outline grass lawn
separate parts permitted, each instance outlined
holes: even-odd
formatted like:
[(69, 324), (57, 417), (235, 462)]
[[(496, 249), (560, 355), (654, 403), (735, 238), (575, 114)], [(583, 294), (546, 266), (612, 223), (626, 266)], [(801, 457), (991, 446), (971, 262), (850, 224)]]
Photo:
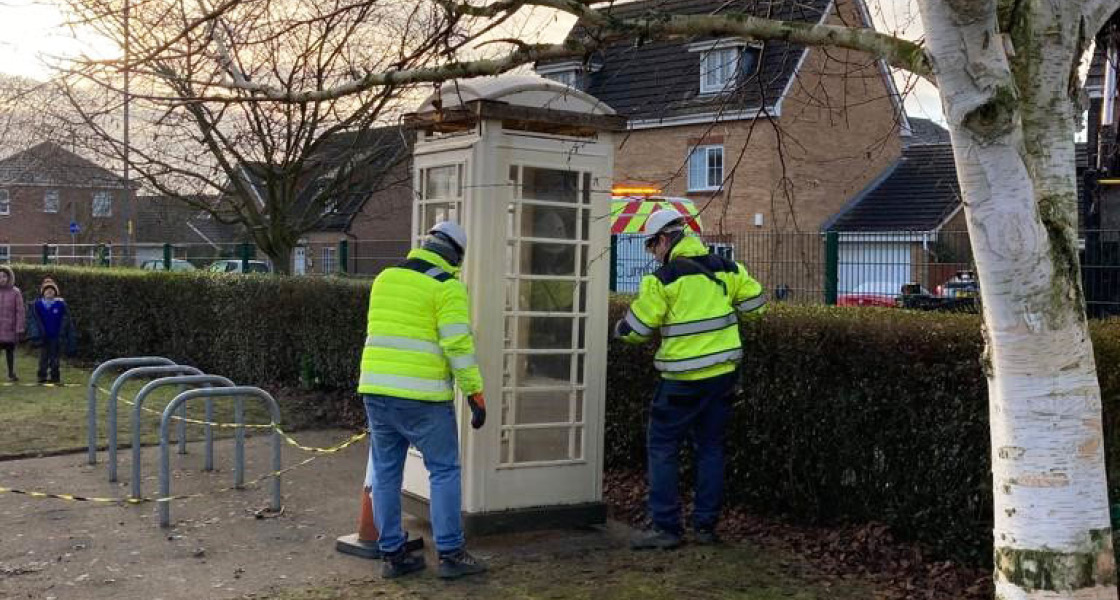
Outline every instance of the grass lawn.
[[(87, 446), (87, 406), (86, 389), (92, 370), (72, 367), (63, 362), (62, 379), (66, 387), (36, 385), (37, 354), (25, 349), (17, 352), (16, 370), (21, 382), (8, 386), (6, 376), (0, 384), (0, 458), (77, 450)], [(121, 401), (118, 406), (118, 446), (124, 448), (131, 442), (132, 407)], [(154, 391), (145, 401), (145, 406), (161, 411), (178, 392), (176, 386), (167, 386)], [(143, 417), (143, 440), (145, 444), (158, 443), (158, 415), (146, 412)], [(106, 445), (108, 394), (98, 393), (99, 445)], [(255, 400), (245, 402), (247, 423), (268, 423), (267, 413)], [(215, 403), (215, 421), (233, 422), (233, 401), (219, 398)], [(131, 401), (148, 380), (135, 378), (123, 386), (122, 397)], [(188, 406), (188, 416), (197, 419), (204, 418), (204, 405), (201, 400)], [(202, 426), (188, 426), (188, 439), (202, 440)], [(102, 376), (98, 386), (107, 389), (111, 387), (117, 373)], [(233, 429), (215, 429), (215, 437), (233, 436)]]
[(635, 553), (625, 549), (606, 550), (557, 556), (511, 557), (492, 561), (490, 573), (449, 583), (437, 579), (430, 563), (427, 572), (394, 581), (370, 580), (339, 586), (285, 590), (253, 596), (275, 600), (346, 600), (424, 598), (485, 598), (489, 600), (572, 599), (649, 600), (710, 599), (767, 600), (871, 600), (881, 596), (881, 591), (860, 580), (830, 581), (820, 576), (803, 557), (782, 554), (745, 545), (730, 545), (714, 549), (690, 547), (674, 552)]

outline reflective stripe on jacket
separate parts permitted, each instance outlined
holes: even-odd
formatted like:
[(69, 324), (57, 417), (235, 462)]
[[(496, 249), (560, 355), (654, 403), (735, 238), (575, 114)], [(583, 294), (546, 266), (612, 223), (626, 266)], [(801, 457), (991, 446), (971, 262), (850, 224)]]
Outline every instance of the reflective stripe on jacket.
[(469, 318), (470, 312), (467, 289), (456, 277), (458, 271), (437, 254), (423, 249), (410, 251), (406, 261), (399, 266), (387, 269), (376, 278), (371, 289), (367, 323), (367, 334), (361, 360), (361, 370), (358, 391), (362, 394), (379, 394), (417, 400), (442, 402), (454, 399), (453, 378), (465, 395), (483, 391), (482, 377), (477, 362)]
[(743, 355), (739, 332), (738, 313), (755, 316), (765, 312), (766, 302), (761, 285), (749, 275), (743, 265), (708, 252), (701, 240), (687, 235), (675, 245), (666, 264), (642, 280), (639, 295), (615, 330), (626, 343), (646, 342), (656, 331), (661, 337), (661, 342), (654, 364), (666, 379), (701, 380), (731, 372), (736, 368)]

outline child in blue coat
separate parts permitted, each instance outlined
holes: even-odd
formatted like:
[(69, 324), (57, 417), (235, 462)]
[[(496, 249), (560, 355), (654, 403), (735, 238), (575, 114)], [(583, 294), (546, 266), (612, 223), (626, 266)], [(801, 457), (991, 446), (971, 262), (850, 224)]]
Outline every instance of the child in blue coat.
[(50, 278), (45, 278), (40, 287), (41, 296), (34, 304), (34, 315), (42, 341), (38, 371), (38, 383), (47, 383), (49, 374), (51, 383), (61, 383), (59, 354), (64, 326), (68, 316), (68, 309), (65, 302), (59, 295), (58, 285)]

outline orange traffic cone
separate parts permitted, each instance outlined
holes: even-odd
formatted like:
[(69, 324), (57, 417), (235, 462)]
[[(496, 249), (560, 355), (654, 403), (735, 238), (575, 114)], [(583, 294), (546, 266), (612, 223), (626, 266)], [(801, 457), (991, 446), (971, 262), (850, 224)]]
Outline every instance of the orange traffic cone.
[(379, 536), (379, 532), (374, 521), (372, 498), (372, 486), (364, 486), (360, 506), (361, 506), (358, 524), (358, 541), (362, 543), (376, 544)]
[[(374, 476), (372, 455), (367, 462), (367, 470), (361, 499), (357, 533), (346, 535), (336, 539), (336, 550), (342, 553), (369, 559), (378, 559), (382, 556), (378, 544), (379, 532), (374, 521), (374, 509), (372, 499), (372, 491)], [(410, 551), (418, 549), (423, 547), (423, 538), (406, 540), (406, 548)]]
[(371, 493), (374, 476), (372, 454), (367, 461), (367, 468), (360, 505), (360, 513), (358, 523), (358, 532), (337, 538), (336, 543), (336, 550), (343, 553), (364, 558), (377, 559), (382, 557), (377, 543), (379, 532), (374, 521), (373, 505)]

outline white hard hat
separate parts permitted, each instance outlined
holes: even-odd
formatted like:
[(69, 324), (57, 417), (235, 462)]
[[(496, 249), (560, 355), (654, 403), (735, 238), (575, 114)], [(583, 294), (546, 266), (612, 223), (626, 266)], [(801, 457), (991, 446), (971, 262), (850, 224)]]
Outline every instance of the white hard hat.
[(651, 235), (659, 233), (668, 226), (677, 221), (683, 221), (685, 217), (678, 211), (670, 208), (666, 208), (655, 211), (646, 221), (644, 227), (644, 233)]
[(428, 234), (434, 234), (438, 233), (442, 234), (459, 246), (459, 251), (465, 251), (467, 244), (467, 235), (460, 225), (453, 221), (443, 221), (436, 224), (429, 230)]

